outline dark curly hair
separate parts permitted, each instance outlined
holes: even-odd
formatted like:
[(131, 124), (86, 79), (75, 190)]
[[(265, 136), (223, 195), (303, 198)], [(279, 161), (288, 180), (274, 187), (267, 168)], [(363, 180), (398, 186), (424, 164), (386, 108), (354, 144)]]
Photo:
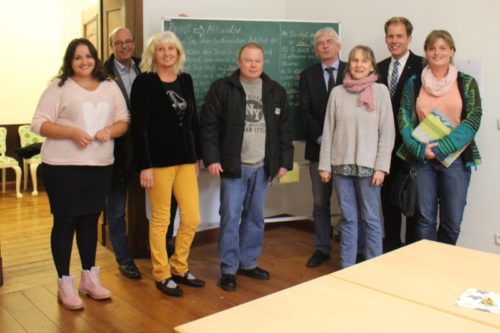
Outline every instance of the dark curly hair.
[(76, 49), (79, 45), (83, 45), (87, 46), (93, 59), (95, 60), (95, 66), (92, 72), (92, 77), (100, 81), (108, 80), (108, 75), (101, 61), (98, 57), (96, 48), (94, 46), (88, 39), (83, 38), (73, 39), (69, 44), (67, 48), (63, 59), (63, 63), (56, 78), (61, 79), (57, 86), (63, 86), (66, 80), (75, 74), (71, 65)]

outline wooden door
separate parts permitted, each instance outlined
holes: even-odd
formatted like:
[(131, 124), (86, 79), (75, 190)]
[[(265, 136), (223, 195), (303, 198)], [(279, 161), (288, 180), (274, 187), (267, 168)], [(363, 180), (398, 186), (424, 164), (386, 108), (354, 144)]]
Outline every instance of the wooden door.
[(97, 50), (100, 56), (101, 52), (100, 23), (99, 25), (100, 20), (99, 9), (98, 5), (93, 5), (88, 7), (83, 10), (81, 15), (83, 28), (83, 36), (89, 40), (93, 43)]

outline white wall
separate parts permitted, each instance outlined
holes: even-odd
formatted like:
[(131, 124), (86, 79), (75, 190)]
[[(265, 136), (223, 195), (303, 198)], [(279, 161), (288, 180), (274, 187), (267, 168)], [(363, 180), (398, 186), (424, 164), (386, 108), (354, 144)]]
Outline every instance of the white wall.
[[(500, 178), (496, 173), (500, 164), (500, 154), (496, 153), (499, 145), (499, 131), (497, 127), (500, 105), (497, 80), (500, 75), (500, 66), (496, 66), (500, 47), (497, 42), (497, 35), (500, 30), (500, 2), (493, 0), (484, 0), (461, 2), (450, 0), (437, 1), (433, 0), (385, 0), (375, 2), (371, 0), (345, 1), (334, 0), (327, 3), (323, 0), (253, 1), (250, 6), (247, 1), (239, 0), (196, 1), (192, 0), (165, 3), (157, 0), (144, 0), (144, 40), (161, 29), (161, 16), (174, 17), (186, 12), (190, 17), (249, 19), (254, 18), (258, 19), (336, 21), (341, 22), (342, 56), (344, 60), (350, 48), (358, 44), (366, 44), (373, 48), (379, 61), (388, 56), (384, 41), (383, 23), (391, 16), (407, 16), (415, 26), (411, 48), (417, 53), (422, 54), (423, 42), (428, 32), (435, 28), (447, 29), (454, 36), (457, 47), (456, 58), (478, 58), (484, 60), (483, 97), (483, 118), (481, 128), (477, 136), (477, 140), (484, 162), (473, 175), (459, 245), (496, 253), (500, 253), (500, 247), (494, 244), (494, 234), (500, 231)], [(310, 216), (311, 198), (307, 171), (303, 170), (301, 174), (304, 180), (298, 185), (281, 185), (273, 187), (268, 196), (266, 215), (284, 212)], [(218, 223), (218, 184), (206, 174), (201, 179), (203, 221), (211, 226)], [(302, 155), (296, 155), (297, 160), (302, 160)]]
[[(30, 123), (39, 95), (46, 86), (49, 79), (55, 75), (59, 64), (55, 64), (54, 57), (62, 58), (60, 48), (59, 0), (48, 0), (46, 1), (1, 1), (0, 10), (3, 14), (0, 21), (1, 43), (3, 50), (0, 54), (0, 60), (2, 76), (0, 83), (0, 90), (2, 94), (0, 101), (0, 124)], [(19, 17), (18, 13), (23, 13), (23, 18)]]
[(4, 50), (0, 54), (0, 59), (2, 78), (0, 85), (1, 96), (0, 101), (0, 125), (30, 123), (39, 98), (49, 82), (57, 73), (62, 63), (63, 54), (67, 45), (70, 40), (81, 36), (81, 25), (80, 21), (81, 10), (89, 5), (97, 3), (98, 0), (33, 0), (13, 1), (1, 0), (0, 5), (0, 11), (2, 15), (0, 22), (0, 42)]

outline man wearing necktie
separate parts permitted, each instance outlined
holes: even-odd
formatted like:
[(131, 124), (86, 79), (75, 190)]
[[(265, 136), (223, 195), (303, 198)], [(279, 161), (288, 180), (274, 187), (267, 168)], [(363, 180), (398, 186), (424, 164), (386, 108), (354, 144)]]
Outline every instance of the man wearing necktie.
[[(420, 75), (423, 67), (423, 59), (410, 51), (408, 47), (412, 40), (412, 35), (413, 27), (410, 21), (403, 17), (393, 17), (386, 22), (384, 27), (385, 33), (385, 41), (391, 56), (385, 59), (377, 64), (377, 70), (379, 74), (379, 83), (385, 84), (388, 88), (390, 92), (395, 122), (397, 125), (397, 113), (399, 109), (401, 97), (405, 83), (412, 75)], [(402, 215), (398, 208), (394, 206), (390, 203), (390, 191), (396, 177), (404, 163), (401, 159), (396, 156), (396, 148), (393, 151), (390, 170), (390, 174), (386, 176), (381, 192), (382, 209), (384, 218), (384, 253), (402, 247), (401, 236)], [(405, 243), (412, 243), (413, 235), (413, 224), (411, 219), (406, 218), (406, 232)], [(401, 145), (401, 134), (396, 129), (396, 136), (394, 148)]]
[(314, 204), (313, 213), (315, 236), (316, 252), (308, 259), (307, 267), (317, 267), (330, 258), (331, 242), (330, 238), (331, 230), (330, 200), (332, 192), (332, 182), (325, 183), (321, 182), (318, 171), (319, 152), (326, 109), (329, 95), (334, 86), (342, 83), (347, 64), (339, 59), (341, 44), (335, 30), (329, 27), (325, 27), (316, 32), (314, 39), (316, 54), (320, 62), (304, 70), (300, 77), (300, 107), (305, 129), (306, 138), (305, 159), (309, 160)]

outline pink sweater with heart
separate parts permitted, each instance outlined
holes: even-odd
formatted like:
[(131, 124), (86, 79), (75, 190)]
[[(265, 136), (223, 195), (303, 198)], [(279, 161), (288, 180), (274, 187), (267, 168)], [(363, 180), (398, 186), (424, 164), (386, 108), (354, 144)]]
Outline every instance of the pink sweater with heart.
[[(97, 131), (118, 121), (129, 121), (129, 115), (124, 98), (117, 84), (113, 81), (102, 81), (96, 90), (90, 91), (83, 88), (70, 78), (65, 83), (62, 87), (58, 87), (59, 79), (53, 81), (41, 96), (30, 128), (36, 133), (40, 134), (40, 129), (43, 123), (48, 121), (62, 125), (80, 128), (93, 136)], [(71, 140), (67, 139), (63, 140), (47, 138), (42, 147), (41, 154), (43, 163), (54, 165), (104, 166), (113, 164), (114, 160), (113, 152), (114, 146), (113, 140), (106, 142), (94, 141), (84, 148), (80, 148)]]

